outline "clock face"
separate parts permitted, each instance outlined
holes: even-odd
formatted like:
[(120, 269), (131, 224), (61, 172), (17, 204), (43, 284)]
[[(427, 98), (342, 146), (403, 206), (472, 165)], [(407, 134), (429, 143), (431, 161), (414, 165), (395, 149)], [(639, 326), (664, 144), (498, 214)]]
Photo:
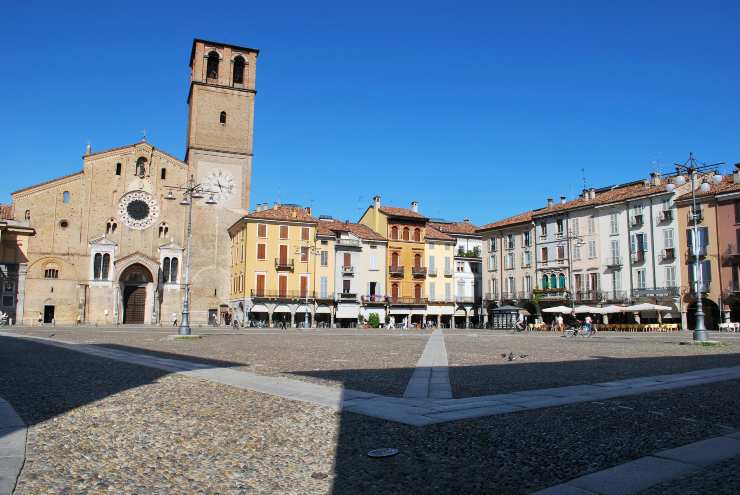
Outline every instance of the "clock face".
[(133, 191), (124, 195), (121, 199), (118, 206), (118, 214), (121, 221), (130, 228), (140, 230), (150, 227), (158, 217), (159, 211), (158, 205), (154, 198), (148, 193), (144, 191)]
[(214, 198), (220, 203), (224, 203), (234, 194), (235, 184), (233, 177), (228, 173), (220, 169), (215, 169), (208, 175), (207, 180), (209, 189), (214, 192)]

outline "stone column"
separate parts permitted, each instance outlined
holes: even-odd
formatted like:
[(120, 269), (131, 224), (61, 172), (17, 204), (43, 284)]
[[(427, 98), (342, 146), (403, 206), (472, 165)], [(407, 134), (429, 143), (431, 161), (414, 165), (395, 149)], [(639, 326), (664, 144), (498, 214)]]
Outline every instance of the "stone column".
[(154, 287), (153, 303), (152, 314), (152, 324), (155, 325), (159, 323), (159, 299), (160, 301), (159, 293), (159, 289), (157, 284), (155, 284)]
[(451, 316), (450, 323), (450, 327), (451, 329), (455, 329), (456, 327), (455, 317), (456, 317), (455, 313), (457, 308), (453, 308), (453, 312)]
[(682, 306), (681, 317), (681, 328), (684, 329), (688, 330), (687, 308), (686, 305)]
[(268, 308), (268, 328), (272, 328), (273, 326), (273, 310)]
[(437, 316), (436, 320), (437, 324), (437, 328), (441, 328), (441, 315), (439, 314), (435, 315)]
[(15, 319), (14, 324), (23, 323), (25, 296), (25, 285), (27, 274), (27, 263), (20, 263), (18, 267), (17, 291), (17, 298)]
[(293, 310), (291, 310), (290, 324), (291, 328), (295, 327), (295, 311)]
[(115, 325), (119, 325), (119, 309), (120, 287), (120, 283), (115, 282), (113, 286), (113, 321)]
[(334, 312), (333, 308), (330, 308), (330, 328), (334, 328)]

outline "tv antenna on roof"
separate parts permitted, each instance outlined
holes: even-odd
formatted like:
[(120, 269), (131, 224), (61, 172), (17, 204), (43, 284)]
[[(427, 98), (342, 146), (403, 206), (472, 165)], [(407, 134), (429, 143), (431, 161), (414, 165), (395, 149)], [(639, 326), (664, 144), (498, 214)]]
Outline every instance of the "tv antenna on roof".
[(587, 187), (585, 173), (585, 168), (581, 168), (582, 177), (583, 189), (584, 190), (586, 190)]

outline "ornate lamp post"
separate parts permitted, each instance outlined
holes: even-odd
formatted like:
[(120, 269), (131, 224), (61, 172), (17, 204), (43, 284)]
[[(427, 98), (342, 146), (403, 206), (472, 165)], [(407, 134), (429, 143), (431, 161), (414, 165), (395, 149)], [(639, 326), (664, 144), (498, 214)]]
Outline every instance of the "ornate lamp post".
[[(696, 307), (695, 318), (695, 329), (693, 333), (693, 340), (703, 342), (708, 340), (705, 324), (702, 298), (703, 282), (703, 272), (701, 264), (701, 258), (697, 223), (701, 214), (697, 210), (695, 182), (699, 173), (713, 171), (711, 181), (716, 184), (722, 183), (722, 176), (717, 172), (717, 167), (725, 163), (723, 162), (708, 165), (698, 163), (690, 152), (688, 160), (682, 164), (675, 162), (676, 174), (672, 182), (667, 184), (666, 188), (669, 192), (673, 192), (676, 186), (683, 186), (686, 182), (684, 175), (689, 175), (691, 186), (691, 192), (692, 202), (691, 213), (693, 237), (690, 248), (694, 257)], [(712, 186), (705, 176), (699, 188), (702, 193), (708, 193)]]
[[(313, 248), (311, 246), (309, 241), (304, 241), (306, 245), (301, 247), (306, 247), (306, 272), (310, 274), (309, 269), (310, 257), (312, 254), (316, 256), (321, 252), (317, 247), (316, 249), (315, 240)], [(307, 284), (306, 288), (305, 299), (304, 324), (304, 329), (308, 329), (308, 312), (309, 290)], [(316, 275), (316, 270), (314, 270), (314, 278)], [(303, 253), (296, 252), (297, 255)]]
[(191, 255), (192, 243), (192, 212), (193, 200), (203, 198), (204, 194), (208, 194), (208, 198), (204, 204), (211, 205), (217, 204), (214, 198), (215, 191), (208, 190), (204, 184), (195, 183), (193, 176), (190, 176), (187, 183), (182, 186), (166, 186), (170, 189), (164, 198), (171, 201), (176, 199), (172, 190), (182, 191), (182, 198), (179, 205), (188, 207), (187, 222), (187, 236), (186, 259), (184, 275), (185, 294), (183, 299), (181, 321), (179, 328), (179, 335), (191, 335), (191, 330), (189, 317), (190, 309), (190, 273), (192, 257)]

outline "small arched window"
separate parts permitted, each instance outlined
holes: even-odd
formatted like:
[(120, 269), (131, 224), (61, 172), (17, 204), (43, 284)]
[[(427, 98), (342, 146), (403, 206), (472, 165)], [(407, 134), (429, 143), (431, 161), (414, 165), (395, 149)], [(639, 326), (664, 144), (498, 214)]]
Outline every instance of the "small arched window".
[(64, 191), (63, 194), (63, 203), (67, 204), (69, 203), (71, 198), (70, 193), (69, 191)]
[(101, 278), (104, 280), (108, 280), (109, 276), (110, 260), (110, 254), (105, 253), (103, 256), (101, 272)]
[(550, 287), (554, 289), (558, 287), (557, 283), (557, 279), (555, 274), (552, 274), (550, 277)]
[(163, 261), (163, 279), (165, 283), (169, 283), (170, 271), (170, 259), (169, 257), (165, 257)]
[(419, 267), (421, 266), (421, 255), (419, 254), (415, 254), (414, 259), (414, 266), (418, 268)]
[(399, 253), (395, 252), (393, 252), (391, 258), (391, 265), (395, 267), (399, 266)]
[(171, 260), (170, 277), (170, 281), (171, 283), (175, 283), (177, 282), (178, 270), (178, 259), (173, 257)]
[(162, 222), (159, 227), (159, 238), (163, 238), (167, 236), (168, 232), (168, 226), (166, 222)]
[(419, 228), (415, 228), (414, 233), (414, 239), (415, 241), (420, 242), (421, 240), (421, 232)]
[(30, 210), (25, 210), (24, 216), (25, 220), (29, 220), (29, 222), (31, 218), (31, 214)]
[(59, 275), (59, 269), (57, 265), (53, 264), (50, 264), (45, 266), (44, 277), (47, 279), (57, 279)]
[(566, 280), (565, 275), (561, 273), (560, 275), (559, 273), (559, 287), (561, 288), (565, 288), (566, 286)]
[(116, 163), (115, 174), (115, 175), (119, 176), (121, 175), (122, 167), (121, 163)]
[(422, 288), (420, 284), (416, 284), (414, 288), (414, 295), (417, 300), (421, 299), (422, 295)]
[(399, 286), (397, 283), (393, 283), (395, 284), (392, 284), (391, 293), (392, 298), (397, 299), (399, 296)]
[(549, 287), (549, 280), (547, 275), (545, 273), (542, 278), (542, 289), (548, 289)]
[(397, 240), (399, 239), (398, 232), (398, 228), (397, 226), (393, 226), (391, 229), (391, 237), (393, 240)]
[(115, 232), (117, 228), (117, 222), (112, 218), (107, 222), (106, 227), (106, 235), (111, 234)]
[(244, 84), (244, 77), (245, 61), (242, 56), (238, 56), (234, 59), (233, 66), (233, 82), (236, 84)]
[(146, 172), (146, 165), (147, 159), (143, 157), (141, 157), (137, 159), (136, 165), (136, 169), (135, 171), (137, 176), (142, 178), (145, 176)]
[(219, 120), (220, 124), (226, 124), (226, 113), (225, 111), (221, 111), (220, 114)]
[(97, 252), (94, 256), (93, 275), (93, 279), (98, 281), (101, 277), (102, 259), (102, 254)]
[(163, 167), (161, 169), (161, 173), (160, 178), (165, 181), (167, 173), (167, 169)]
[(409, 240), (410, 238), (410, 231), (408, 227), (404, 227), (403, 232), (403, 240)]
[(209, 79), (218, 79), (218, 75), (219, 57), (218, 52), (212, 51), (208, 54), (207, 61), (207, 66), (206, 77)]

